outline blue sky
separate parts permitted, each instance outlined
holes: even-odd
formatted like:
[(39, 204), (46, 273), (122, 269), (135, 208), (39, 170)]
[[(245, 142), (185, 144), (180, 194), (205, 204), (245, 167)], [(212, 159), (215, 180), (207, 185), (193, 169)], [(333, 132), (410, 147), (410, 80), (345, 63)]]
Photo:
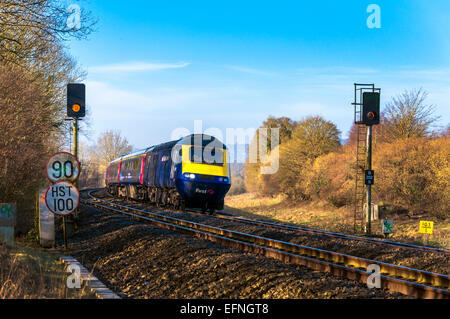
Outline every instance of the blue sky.
[[(89, 40), (69, 42), (69, 51), (89, 73), (85, 81), (87, 88), (87, 103), (91, 117), (91, 130), (88, 142), (93, 142), (100, 133), (108, 129), (117, 129), (137, 148), (168, 141), (174, 129), (184, 127), (193, 131), (195, 120), (203, 120), (203, 128), (216, 127), (224, 131), (228, 128), (257, 128), (269, 115), (290, 117), (296, 121), (308, 115), (321, 115), (334, 122), (346, 137), (353, 120), (353, 82), (374, 83), (382, 89), (382, 105), (405, 89), (422, 88), (429, 92), (428, 103), (436, 105), (438, 115), (442, 116), (439, 125), (446, 126), (450, 119), (450, 47), (448, 42), (450, 2), (446, 0), (425, 1), (411, 0), (381, 1), (195, 1), (110, 1), (89, 0), (78, 2), (81, 7), (90, 10), (99, 21)], [(366, 21), (370, 14), (365, 11), (370, 4), (377, 4), (381, 10), (381, 28), (368, 29)]]

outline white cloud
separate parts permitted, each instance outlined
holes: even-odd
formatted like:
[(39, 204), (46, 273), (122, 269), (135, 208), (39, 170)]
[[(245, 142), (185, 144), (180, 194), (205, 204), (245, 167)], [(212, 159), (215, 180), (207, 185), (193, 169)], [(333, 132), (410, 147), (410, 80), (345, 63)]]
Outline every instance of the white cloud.
[(134, 72), (153, 71), (167, 69), (171, 69), (184, 68), (190, 64), (186, 62), (172, 63), (159, 63), (137, 62), (125, 62), (123, 63), (113, 64), (98, 66), (93, 66), (88, 68), (89, 71), (97, 73), (104, 72)]

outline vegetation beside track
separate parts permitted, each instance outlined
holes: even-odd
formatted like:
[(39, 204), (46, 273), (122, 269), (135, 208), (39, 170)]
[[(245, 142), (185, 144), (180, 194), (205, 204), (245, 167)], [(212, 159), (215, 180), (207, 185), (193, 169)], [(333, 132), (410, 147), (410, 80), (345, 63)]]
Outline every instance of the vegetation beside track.
[(64, 266), (56, 254), (48, 252), (29, 243), (21, 242), (16, 242), (13, 247), (0, 246), (0, 299), (53, 299), (68, 298), (72, 299), (91, 298), (96, 298), (87, 288), (73, 289), (67, 289), (66, 282), (68, 273), (65, 272)]

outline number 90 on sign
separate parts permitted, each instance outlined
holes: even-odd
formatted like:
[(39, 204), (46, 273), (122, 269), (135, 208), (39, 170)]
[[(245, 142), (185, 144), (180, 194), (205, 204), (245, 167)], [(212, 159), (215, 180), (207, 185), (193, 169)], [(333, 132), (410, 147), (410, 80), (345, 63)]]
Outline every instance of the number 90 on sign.
[(78, 160), (71, 154), (66, 152), (60, 152), (53, 155), (49, 160), (47, 164), (46, 170), (48, 179), (52, 182), (63, 181), (68, 181), (73, 182), (77, 180), (79, 175), (80, 167)]
[(46, 194), (45, 198), (46, 204), (50, 211), (57, 215), (64, 216), (68, 215), (72, 213), (78, 208), (79, 202), (79, 192), (77, 188), (72, 184), (68, 182), (64, 181), (53, 184), (53, 185), (48, 188)]

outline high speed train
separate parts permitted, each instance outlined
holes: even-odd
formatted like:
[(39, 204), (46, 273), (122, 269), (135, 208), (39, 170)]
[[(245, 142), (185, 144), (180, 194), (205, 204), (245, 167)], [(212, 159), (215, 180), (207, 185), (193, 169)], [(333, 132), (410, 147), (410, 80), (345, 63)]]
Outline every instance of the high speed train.
[(201, 209), (203, 213), (208, 211), (211, 215), (217, 210), (223, 209), (225, 196), (231, 186), (230, 175), (230, 169), (226, 145), (214, 137), (203, 134), (192, 134), (180, 139), (149, 147), (140, 151), (125, 155), (112, 161), (107, 167), (105, 177), (105, 183), (107, 191), (115, 196), (131, 198), (150, 202), (160, 206), (170, 206), (184, 211), (187, 207)]

